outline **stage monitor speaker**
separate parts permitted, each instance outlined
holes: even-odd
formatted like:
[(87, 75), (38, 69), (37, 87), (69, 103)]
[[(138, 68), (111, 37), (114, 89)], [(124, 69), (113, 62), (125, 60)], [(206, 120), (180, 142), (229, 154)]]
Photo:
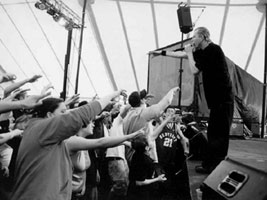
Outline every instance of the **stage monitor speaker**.
[(258, 169), (243, 164), (239, 162), (229, 158), (222, 161), (208, 177), (204, 180), (203, 185), (204, 185), (203, 189), (203, 200), (229, 200), (227, 199), (236, 200), (267, 200), (267, 172), (262, 171)]
[(177, 8), (177, 13), (178, 17), (179, 25), (181, 32), (185, 34), (188, 33), (193, 30), (192, 22), (191, 17), (190, 7), (184, 6)]
[(230, 136), (238, 136), (243, 137), (244, 135), (244, 124), (242, 119), (233, 119), (233, 120), (230, 131)]

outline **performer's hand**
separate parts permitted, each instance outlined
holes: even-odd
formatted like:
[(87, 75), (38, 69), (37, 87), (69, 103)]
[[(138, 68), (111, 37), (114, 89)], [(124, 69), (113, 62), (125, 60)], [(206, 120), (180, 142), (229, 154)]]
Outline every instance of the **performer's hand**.
[(194, 44), (187, 44), (186, 46), (185, 44), (184, 51), (187, 53), (192, 53), (193, 52), (195, 48)]

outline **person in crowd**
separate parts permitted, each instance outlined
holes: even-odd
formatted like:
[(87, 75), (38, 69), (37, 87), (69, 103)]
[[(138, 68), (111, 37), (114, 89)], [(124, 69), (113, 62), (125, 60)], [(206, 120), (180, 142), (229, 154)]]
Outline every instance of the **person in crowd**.
[(16, 130), (13, 130), (9, 132), (0, 134), (0, 145), (1, 145), (14, 138), (14, 137), (21, 136), (21, 134), (23, 131), (18, 129), (14, 129)]
[(147, 107), (149, 106), (149, 102), (153, 97), (154, 99), (154, 95), (152, 94), (148, 94), (146, 90), (144, 89), (140, 91), (140, 94), (141, 104)]
[(164, 174), (162, 174), (156, 177), (153, 175), (155, 174), (153, 161), (149, 155), (149, 147), (150, 149), (147, 138), (145, 135), (137, 138), (133, 141), (132, 142), (132, 147), (135, 151), (132, 158), (131, 163), (129, 175), (129, 182), (130, 180), (127, 198), (129, 200), (145, 200), (154, 199), (150, 196), (152, 192), (153, 194), (153, 185), (158, 182), (163, 182), (167, 180)]
[(185, 50), (176, 52), (166, 51), (154, 51), (153, 54), (157, 55), (159, 54), (169, 56), (182, 58), (186, 57), (189, 61), (189, 66), (192, 72), (195, 73), (202, 72), (203, 86), (206, 99), (210, 111), (207, 134), (208, 140), (207, 155), (205, 156), (201, 165), (196, 167), (196, 171), (200, 173), (209, 173), (227, 156), (229, 144), (229, 133), (233, 117), (234, 99), (232, 85), (225, 56), (221, 47), (211, 41), (209, 30), (205, 27), (199, 27), (195, 29), (191, 44), (185, 46)]
[[(125, 158), (125, 145), (121, 145), (116, 147), (110, 148), (107, 149), (106, 157), (108, 161), (108, 170), (109, 176), (111, 180), (111, 188), (107, 199), (110, 200), (126, 200), (128, 184), (129, 182), (128, 174), (129, 176), (129, 170), (127, 162)], [(116, 113), (119, 111), (119, 114), (114, 119), (112, 123), (112, 125), (109, 131), (109, 137), (119, 136), (124, 135), (123, 130), (123, 120), (127, 113), (131, 107), (129, 104), (120, 106), (122, 105), (118, 102), (117, 105), (116, 103), (111, 111), (111, 115)]]
[(188, 155), (189, 151), (189, 142), (187, 138), (183, 134), (180, 127), (181, 117), (176, 113), (174, 108), (168, 107), (163, 115), (163, 120), (161, 124), (155, 129), (155, 132), (160, 131), (156, 139), (156, 143), (158, 158), (159, 163), (162, 168), (162, 170), (168, 180), (161, 184), (160, 185), (158, 195), (159, 199), (178, 200), (191, 200), (189, 181), (186, 159), (186, 155)]
[[(123, 122), (123, 130), (124, 134), (128, 134), (138, 130), (142, 127), (146, 126), (147, 127), (146, 132), (146, 134), (148, 138), (149, 144), (151, 147), (150, 154), (152, 159), (156, 162), (157, 162), (157, 155), (155, 146), (155, 142), (150, 139), (150, 136), (153, 132), (153, 128), (152, 123), (150, 123), (153, 119), (161, 115), (164, 110), (167, 106), (171, 104), (173, 97), (177, 90), (179, 90), (179, 87), (175, 87), (170, 90), (169, 91), (158, 103), (148, 107), (144, 106), (141, 104), (141, 100), (139, 92), (132, 92), (129, 96), (128, 101), (132, 108), (129, 111)], [(130, 148), (126, 148), (126, 158), (129, 165), (130, 165), (132, 156), (134, 151)]]
[(62, 100), (57, 98), (50, 98), (43, 100), (41, 105), (36, 110), (38, 118), (31, 120), (24, 132), (17, 157), (15, 173), (15, 182), (12, 194), (11, 195), (11, 200), (34, 199), (40, 199), (63, 200), (71, 199), (72, 187), (72, 167), (68, 149), (63, 141), (77, 133), (81, 128), (81, 127), (86, 125), (109, 103), (111, 99), (120, 95), (125, 95), (124, 91), (120, 90), (113, 93), (101, 99), (67, 112), (66, 106)]
[(1, 73), (0, 76), (0, 83), (2, 83), (15, 80), (17, 78), (15, 74), (6, 72), (5, 73)]
[(84, 139), (89, 135), (93, 134), (94, 122), (90, 121), (90, 122), (86, 127), (81, 129), (78, 133), (77, 136), (73, 136), (66, 140), (65, 141), (67, 147), (70, 153), (71, 158), (73, 166), (74, 166), (74, 170), (72, 178), (72, 199), (75, 200), (83, 199), (83, 196), (85, 192), (86, 171), (90, 165), (90, 159), (87, 150), (91, 149), (102, 148), (113, 147), (118, 145), (126, 141), (131, 140), (138, 136), (138, 135), (143, 134), (141, 130), (131, 134), (127, 135), (123, 135), (108, 137), (104, 137), (97, 139)]
[[(31, 109), (37, 106), (42, 104), (41, 100), (51, 94), (45, 90), (42, 94), (38, 95), (33, 95), (26, 98), (22, 100), (17, 101), (13, 101), (14, 96), (18, 93), (16, 92), (15, 92), (7, 97), (0, 101), (0, 113), (4, 113), (15, 110), (22, 109)], [(5, 166), (3, 172), (3, 174), (1, 174), (0, 183), (1, 184), (0, 191), (0, 195), (2, 200), (8, 199), (9, 190), (10, 182), (10, 175), (12, 175), (12, 171), (9, 172), (7, 168)], [(10, 81), (15, 79), (15, 75), (11, 74), (5, 74), (0, 76), (1, 82), (6, 81)], [(8, 132), (6, 133), (10, 136), (14, 134), (11, 133), (7, 133), (9, 132), (9, 127), (6, 122), (4, 128), (5, 130), (1, 129), (1, 131)], [(16, 130), (15, 132), (19, 134), (22, 132)], [(13, 140), (19, 137), (16, 137), (12, 139)], [(0, 146), (6, 145), (6, 143), (5, 143)], [(8, 138), (2, 138), (5, 140)], [(7, 159), (9, 160), (8, 163), (11, 159)], [(9, 164), (8, 168), (11, 165)], [(2, 159), (1, 157), (1, 161), (3, 161)], [(7, 141), (9, 142), (12, 140)]]

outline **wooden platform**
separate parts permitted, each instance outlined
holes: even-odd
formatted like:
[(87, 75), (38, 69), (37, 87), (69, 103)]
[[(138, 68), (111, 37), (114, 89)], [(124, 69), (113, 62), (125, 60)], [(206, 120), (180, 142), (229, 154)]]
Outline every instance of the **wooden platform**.
[[(267, 173), (267, 140), (265, 139), (231, 139), (230, 142), (228, 154), (228, 157), (238, 162), (253, 168), (264, 172)], [(192, 200), (197, 200), (196, 193), (195, 189), (196, 190), (208, 176), (209, 175), (205, 175), (201, 174), (195, 172), (195, 166), (201, 164), (201, 161), (190, 160), (187, 162), (188, 166), (191, 192), (192, 196)]]

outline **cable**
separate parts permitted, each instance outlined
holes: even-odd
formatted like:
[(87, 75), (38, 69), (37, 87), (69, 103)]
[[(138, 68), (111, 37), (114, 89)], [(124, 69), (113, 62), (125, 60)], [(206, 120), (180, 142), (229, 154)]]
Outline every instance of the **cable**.
[[(38, 66), (41, 70), (44, 75), (50, 84), (52, 84), (52, 83), (43, 69), (41, 65), (35, 56), (28, 44), (24, 38), (22, 34), (18, 28), (15, 23), (12, 19), (10, 15), (8, 13), (4, 6), (3, 7), (2, 2), (1, 4), (0, 2), (1, 6), (5, 12), (11, 22), (19, 34), (21, 38), (25, 44), (27, 48), (31, 54)], [(56, 89), (55, 90), (57, 93)]]
[[(21, 66), (11, 52), (8, 48), (4, 43), (0, 37), (0, 41), (1, 43), (7, 51), (10, 56), (19, 68), (26, 78), (30, 78), (29, 77), (24, 71)], [(36, 91), (37, 89), (35, 85), (34, 84), (33, 86), (35, 89)]]
[(4, 43), (0, 37), (0, 41), (1, 43), (7, 51), (10, 56), (19, 68), (24, 75), (25, 77), (29, 78), (24, 71), (16, 59), (8, 48)]
[[(94, 92), (95, 90), (95, 94), (97, 94), (96, 88), (95, 87), (91, 79), (87, 69), (84, 62), (83, 61), (82, 56), (81, 58), (81, 62), (85, 71), (90, 83), (91, 83), (91, 87), (92, 85)], [(73, 42), (74, 46), (77, 50), (78, 48), (76, 44), (74, 40)]]

